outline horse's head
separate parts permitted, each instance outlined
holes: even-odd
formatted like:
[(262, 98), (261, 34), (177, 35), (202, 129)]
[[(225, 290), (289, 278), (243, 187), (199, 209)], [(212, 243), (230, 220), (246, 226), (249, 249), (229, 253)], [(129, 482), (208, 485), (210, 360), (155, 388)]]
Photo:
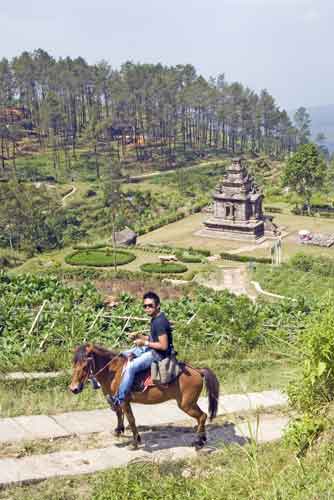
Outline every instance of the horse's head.
[(86, 344), (79, 347), (75, 350), (73, 361), (73, 370), (72, 379), (69, 388), (73, 394), (79, 394), (83, 389), (85, 383), (88, 379), (94, 373), (95, 369), (95, 363), (94, 348), (92, 344)]

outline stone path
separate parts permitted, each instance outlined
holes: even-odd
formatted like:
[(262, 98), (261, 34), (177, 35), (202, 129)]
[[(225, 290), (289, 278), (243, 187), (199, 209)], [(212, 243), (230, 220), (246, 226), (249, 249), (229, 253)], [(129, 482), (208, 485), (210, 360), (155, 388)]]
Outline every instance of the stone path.
[[(58, 476), (67, 476), (91, 473), (125, 465), (136, 462), (154, 462), (166, 460), (176, 460), (194, 458), (199, 454), (191, 445), (193, 438), (193, 433), (174, 433), (174, 436), (170, 437), (171, 429), (168, 429), (168, 434), (158, 439), (144, 435), (144, 444), (139, 450), (133, 451), (125, 448), (123, 444), (115, 441), (114, 445), (105, 448), (65, 452), (59, 452), (42, 455), (34, 455), (19, 459), (9, 458), (0, 460), (0, 487), (18, 484), (25, 484)], [(259, 443), (273, 441), (279, 439), (288, 422), (288, 417), (280, 417), (266, 416), (260, 419), (238, 424), (229, 423), (221, 426), (208, 426), (208, 446), (207, 451), (214, 451), (214, 444), (223, 441), (227, 444), (235, 443), (242, 445), (251, 439)]]
[(11, 381), (43, 379), (56, 378), (61, 376), (68, 375), (69, 372), (63, 371), (57, 372), (18, 372), (4, 373), (0, 373), (0, 381)]
[[(108, 409), (99, 410), (71, 412), (50, 416), (45, 415), (23, 416), (0, 419), (0, 443), (37, 440), (42, 439), (51, 439), (62, 437), (110, 431), (115, 427), (115, 415)], [(264, 408), (285, 406), (287, 402), (287, 397), (278, 391), (263, 391), (265, 392), (230, 395), (220, 397), (218, 415), (244, 412)], [(137, 422), (147, 425), (161, 425), (177, 421), (194, 420), (182, 412), (172, 400), (163, 404), (149, 406), (133, 404), (134, 412)], [(198, 402), (205, 412), (207, 408), (207, 397), (202, 397)]]
[[(143, 432), (143, 445), (136, 452), (124, 447), (124, 441), (113, 438), (112, 445), (101, 449), (86, 449), (79, 451), (65, 451), (19, 458), (5, 458), (0, 460), (0, 488), (11, 485), (28, 483), (53, 477), (89, 473), (129, 464), (135, 461), (177, 460), (194, 457), (198, 454), (191, 446), (194, 435), (191, 427), (165, 426), (177, 422), (183, 422), (192, 420), (177, 408), (174, 401), (155, 406), (133, 405), (138, 425), (145, 424)], [(98, 410), (94, 411), (71, 412), (53, 416), (38, 415), (29, 417), (25, 416), (0, 419), (0, 443), (57, 438), (76, 435), (88, 435), (94, 433), (109, 433), (115, 425), (115, 417), (110, 410)], [(208, 429), (208, 451), (212, 450), (217, 442), (245, 444), (250, 438), (260, 442), (266, 442), (279, 439), (288, 421), (288, 417), (279, 417), (265, 414), (257, 419), (245, 420), (240, 423), (227, 422), (222, 425), (209, 424)], [(228, 395), (221, 397), (218, 414), (224, 414), (246, 412), (252, 410), (286, 406), (287, 398), (278, 391), (265, 391), (258, 393)], [(204, 410), (207, 406), (206, 398), (200, 398), (200, 404)]]
[(266, 290), (263, 290), (260, 284), (261, 283), (259, 283), (255, 281), (251, 281), (251, 283), (255, 288), (257, 292), (270, 297), (281, 299), (286, 299), (294, 301), (298, 300), (293, 298), (285, 296), (284, 296), (277, 294), (265, 291)]
[(73, 185), (71, 191), (65, 195), (62, 199), (62, 203), (63, 207), (65, 204), (65, 200), (66, 202), (67, 198), (71, 196), (76, 192), (77, 188)]

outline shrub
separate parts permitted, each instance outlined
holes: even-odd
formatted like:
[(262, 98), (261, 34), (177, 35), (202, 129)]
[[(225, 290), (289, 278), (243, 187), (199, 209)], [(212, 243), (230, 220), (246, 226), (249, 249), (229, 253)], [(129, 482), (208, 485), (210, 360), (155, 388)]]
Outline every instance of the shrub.
[(181, 253), (177, 252), (176, 254), (178, 259), (182, 262), (187, 263), (201, 263), (203, 260), (202, 256), (190, 254), (185, 253)]
[(88, 197), (93, 197), (97, 195), (96, 191), (95, 191), (92, 189), (88, 189), (85, 196)]
[(129, 252), (119, 251), (114, 251), (86, 250), (79, 250), (70, 255), (65, 257), (65, 262), (71, 265), (76, 265), (91, 266), (100, 267), (118, 265), (124, 265), (129, 263), (136, 259), (135, 255)]
[(266, 206), (268, 207), (264, 207), (264, 211), (266, 212), (277, 213), (282, 213), (282, 209), (277, 207)]
[(231, 254), (224, 252), (223, 251), (220, 255), (222, 259), (234, 261), (247, 262), (254, 262), (266, 264), (271, 264), (271, 259), (266, 257), (256, 257), (243, 255), (235, 254)]
[(314, 259), (312, 256), (303, 254), (304, 253), (299, 253), (297, 254), (291, 258), (289, 264), (294, 267), (301, 271), (306, 272), (308, 272), (312, 270), (314, 263)]
[(306, 324), (306, 328), (300, 331), (295, 341), (296, 357), (301, 364), (302, 372), (298, 379), (291, 383), (288, 388), (288, 394), (292, 408), (298, 411), (300, 415), (290, 426), (288, 432), (288, 438), (294, 440), (301, 454), (311, 444), (323, 428), (322, 418), (328, 413), (329, 403), (334, 401), (334, 374), (333, 370), (334, 360), (334, 302), (332, 296), (328, 296), (319, 304), (317, 309)]
[(307, 255), (299, 253), (292, 257), (289, 263), (291, 266), (305, 272), (312, 272), (321, 276), (329, 277), (334, 276), (334, 259), (329, 258), (320, 256), (319, 257)]
[(320, 434), (325, 428), (325, 421), (321, 418), (315, 418), (308, 415), (303, 415), (302, 417), (298, 417), (290, 424), (285, 433), (284, 438), (285, 444), (297, 450), (298, 457), (303, 456), (308, 449), (312, 446)]
[(187, 271), (189, 269), (185, 265), (177, 263), (147, 263), (142, 265), (141, 265), (140, 269), (145, 272), (154, 273), (163, 273), (163, 274), (167, 273), (171, 274), (178, 273), (183, 273)]

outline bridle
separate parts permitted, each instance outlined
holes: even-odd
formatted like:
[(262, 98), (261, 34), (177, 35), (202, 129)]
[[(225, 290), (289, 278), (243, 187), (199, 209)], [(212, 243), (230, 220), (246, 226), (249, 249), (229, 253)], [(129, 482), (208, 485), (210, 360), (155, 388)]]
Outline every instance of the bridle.
[(104, 371), (106, 367), (110, 365), (113, 360), (112, 358), (108, 363), (107, 363), (99, 370), (95, 373), (95, 367), (96, 369), (95, 360), (93, 356), (88, 356), (87, 359), (88, 364), (88, 368), (85, 379), (84, 378), (83, 384), (84, 384), (89, 380), (93, 378), (96, 378), (100, 373)]

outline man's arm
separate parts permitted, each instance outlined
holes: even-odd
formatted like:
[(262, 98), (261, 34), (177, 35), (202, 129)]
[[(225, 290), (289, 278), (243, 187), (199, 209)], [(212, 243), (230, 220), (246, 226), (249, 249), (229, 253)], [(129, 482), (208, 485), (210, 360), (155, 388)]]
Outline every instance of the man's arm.
[(144, 341), (149, 339), (149, 335), (146, 335), (139, 332), (131, 332), (127, 334), (130, 339), (140, 339), (144, 340)]
[(138, 346), (144, 346), (144, 345), (150, 348), (158, 350), (165, 351), (168, 349), (168, 336), (166, 333), (162, 333), (158, 335), (159, 341), (155, 342), (151, 341), (149, 341), (147, 336), (146, 340), (139, 338), (134, 341), (134, 343)]

